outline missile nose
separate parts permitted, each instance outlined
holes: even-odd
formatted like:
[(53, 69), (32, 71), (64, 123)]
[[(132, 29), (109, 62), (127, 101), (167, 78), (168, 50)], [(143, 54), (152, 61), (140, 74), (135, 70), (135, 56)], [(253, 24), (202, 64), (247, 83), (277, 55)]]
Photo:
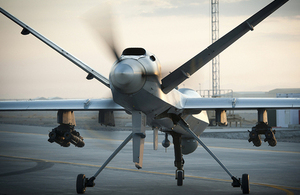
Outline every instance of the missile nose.
[(123, 65), (119, 65), (115, 68), (114, 73), (116, 81), (120, 84), (123, 85), (129, 84), (133, 79), (134, 73), (134, 71), (131, 66), (130, 66), (126, 64), (121, 64)]

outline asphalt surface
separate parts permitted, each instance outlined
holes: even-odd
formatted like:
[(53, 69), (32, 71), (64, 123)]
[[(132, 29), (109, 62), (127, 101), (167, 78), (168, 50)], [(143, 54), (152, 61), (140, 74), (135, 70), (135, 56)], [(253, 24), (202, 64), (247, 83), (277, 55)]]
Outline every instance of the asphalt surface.
[[(85, 148), (77, 148), (72, 145), (68, 148), (64, 148), (54, 143), (50, 144), (47, 140), (51, 128), (46, 127), (0, 124), (0, 195), (7, 194), (76, 194), (76, 178), (78, 174), (83, 173), (88, 177), (92, 176), (100, 166), (131, 132), (125, 131), (115, 131), (111, 132), (105, 131), (79, 130), (86, 144)], [(174, 160), (174, 154), (172, 144), (167, 151), (160, 145), (157, 151), (153, 151), (152, 140), (152, 131), (147, 131), (143, 169), (137, 170), (132, 162), (132, 149), (131, 142), (121, 151), (95, 181), (96, 185), (94, 188), (87, 188), (86, 194), (204, 194), (242, 194), (240, 188), (231, 188), (231, 179), (215, 161), (200, 147), (192, 154), (185, 156), (185, 179), (182, 187), (176, 186)], [(251, 194), (300, 194), (300, 143), (278, 142), (277, 146), (273, 148), (264, 143), (261, 147), (257, 148), (244, 140), (204, 138), (202, 139), (235, 176), (241, 177), (243, 173), (249, 173)], [(159, 134), (159, 144), (165, 136)]]

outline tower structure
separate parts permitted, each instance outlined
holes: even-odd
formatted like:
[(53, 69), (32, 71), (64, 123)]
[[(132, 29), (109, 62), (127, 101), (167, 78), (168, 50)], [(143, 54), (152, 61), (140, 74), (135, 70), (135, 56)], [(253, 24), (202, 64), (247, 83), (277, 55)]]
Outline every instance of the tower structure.
[[(212, 39), (212, 43), (219, 39), (219, 0), (211, 0), (211, 19)], [(213, 97), (218, 97), (220, 94), (220, 59), (219, 55), (212, 59), (212, 93)]]

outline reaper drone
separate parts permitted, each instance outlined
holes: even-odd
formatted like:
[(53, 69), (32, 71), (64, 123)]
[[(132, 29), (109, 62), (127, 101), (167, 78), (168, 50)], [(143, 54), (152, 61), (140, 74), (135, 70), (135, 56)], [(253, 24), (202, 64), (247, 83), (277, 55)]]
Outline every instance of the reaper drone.
[[(267, 122), (267, 109), (295, 109), (300, 108), (300, 99), (288, 98), (283, 99), (277, 98), (202, 98), (193, 89), (177, 89), (178, 86), (212, 59), (249, 31), (253, 31), (255, 26), (288, 1), (289, 0), (275, 0), (195, 56), (165, 77), (161, 77), (161, 66), (155, 55), (142, 48), (128, 48), (123, 51), (122, 55), (118, 55), (112, 40), (107, 40), (116, 60), (111, 69), (108, 79), (43, 36), (1, 8), (0, 12), (23, 28), (21, 34), (26, 35), (31, 34), (55, 50), (87, 73), (87, 80), (96, 79), (106, 86), (111, 90), (113, 99), (65, 100), (37, 101), (0, 101), (0, 111), (57, 111), (57, 122), (60, 124), (49, 133), (49, 142), (55, 142), (67, 148), (71, 143), (78, 147), (84, 147), (83, 137), (74, 129), (75, 123), (74, 111), (99, 111), (99, 123), (106, 125), (114, 126), (114, 111), (122, 110), (132, 115), (132, 132), (113, 153), (96, 173), (88, 179), (83, 173), (78, 175), (76, 183), (77, 193), (84, 193), (87, 187), (93, 187), (95, 179), (106, 166), (127, 143), (132, 139), (133, 161), (138, 169), (142, 168), (145, 132), (146, 125), (152, 127), (156, 137), (159, 130), (165, 133), (166, 137), (163, 143), (164, 148), (170, 145), (167, 135), (171, 135), (173, 139), (175, 158), (174, 162), (176, 169), (175, 177), (179, 186), (183, 185), (184, 173), (183, 164), (184, 166), (183, 154), (189, 154), (195, 151), (199, 144), (215, 159), (231, 178), (233, 187), (241, 187), (244, 194), (250, 193), (249, 174), (243, 174), (241, 178), (236, 178), (202, 141), (199, 136), (209, 124), (206, 110), (216, 110), (216, 122), (223, 123), (226, 119), (226, 110), (243, 109), (258, 109), (258, 123), (249, 134), (249, 142), (253, 142), (256, 147), (261, 145), (260, 135), (265, 134), (265, 141), (271, 146), (275, 146), (277, 142), (273, 131)], [(156, 147), (158, 139), (153, 139)]]

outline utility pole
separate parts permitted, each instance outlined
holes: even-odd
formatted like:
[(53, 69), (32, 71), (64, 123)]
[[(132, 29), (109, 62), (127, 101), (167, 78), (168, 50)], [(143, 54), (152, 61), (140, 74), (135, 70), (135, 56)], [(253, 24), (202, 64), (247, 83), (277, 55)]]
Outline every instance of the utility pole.
[[(212, 43), (219, 39), (219, 0), (211, 0), (211, 19), (212, 39)], [(220, 60), (219, 55), (212, 59), (212, 93), (213, 97), (217, 97), (220, 96)]]

